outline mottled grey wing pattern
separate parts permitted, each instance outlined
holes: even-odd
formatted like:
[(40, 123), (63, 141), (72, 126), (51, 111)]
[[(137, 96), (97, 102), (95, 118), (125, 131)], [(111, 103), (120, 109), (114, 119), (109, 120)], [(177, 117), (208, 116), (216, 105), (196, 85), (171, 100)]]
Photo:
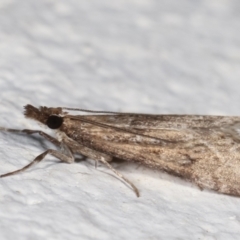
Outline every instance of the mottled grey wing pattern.
[[(104, 115), (80, 116), (65, 116), (63, 125), (60, 129), (77, 142), (83, 145), (109, 155), (127, 160), (140, 162), (150, 167), (163, 170), (170, 173), (192, 181), (202, 188), (209, 188), (224, 193), (234, 195), (240, 195), (240, 148), (239, 144), (240, 118), (236, 117), (208, 116), (186, 115), (154, 115), (132, 114)], [(71, 124), (78, 120), (78, 124)]]

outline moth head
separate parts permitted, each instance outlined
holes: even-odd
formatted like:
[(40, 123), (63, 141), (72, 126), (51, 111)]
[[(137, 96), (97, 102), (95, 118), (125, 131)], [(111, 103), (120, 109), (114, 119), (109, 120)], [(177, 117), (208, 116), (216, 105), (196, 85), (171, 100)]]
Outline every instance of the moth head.
[(65, 114), (67, 113), (62, 111), (62, 108), (50, 108), (43, 106), (37, 108), (31, 105), (27, 105), (23, 108), (25, 109), (24, 113), (25, 117), (33, 119), (38, 121), (46, 125), (50, 128), (52, 129), (56, 129), (60, 128), (63, 122), (63, 118)]

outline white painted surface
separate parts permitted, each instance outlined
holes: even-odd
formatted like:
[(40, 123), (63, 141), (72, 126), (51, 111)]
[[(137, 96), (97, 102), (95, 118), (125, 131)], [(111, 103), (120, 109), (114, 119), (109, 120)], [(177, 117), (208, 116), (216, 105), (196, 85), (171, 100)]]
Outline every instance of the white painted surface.
[[(162, 0), (78, 1), (74, 0), (64, 1), (51, 0), (33, 1), (1, 0), (0, 5), (0, 126), (23, 128), (41, 128), (36, 124), (22, 116), (22, 106), (29, 103), (36, 105), (81, 107), (98, 110), (128, 111), (154, 113), (210, 114), (239, 115), (240, 37), (240, 1), (228, 0), (196, 1), (186, 0), (176, 1)], [(46, 160), (25, 173), (0, 180), (0, 239), (160, 239), (239, 239), (240, 229), (240, 199), (200, 190), (196, 187), (177, 178), (133, 164), (118, 163), (113, 165), (127, 177), (140, 189), (141, 197), (137, 199), (133, 192), (120, 181), (104, 166), (95, 169), (91, 160), (70, 165), (62, 163), (48, 156)], [(0, 133), (0, 141), (1, 173), (12, 171), (25, 165), (51, 145), (33, 138)]]

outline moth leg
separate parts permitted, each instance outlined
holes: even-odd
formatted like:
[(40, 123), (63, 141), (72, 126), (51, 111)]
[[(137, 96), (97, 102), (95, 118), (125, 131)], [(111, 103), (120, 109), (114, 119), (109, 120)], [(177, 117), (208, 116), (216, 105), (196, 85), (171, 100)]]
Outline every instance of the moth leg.
[(122, 179), (131, 186), (135, 193), (136, 193), (137, 197), (139, 197), (140, 196), (139, 191), (133, 183), (132, 183), (119, 172), (115, 169), (103, 158), (102, 158), (99, 160), (103, 163), (110, 169), (120, 178)]
[(82, 145), (78, 143), (77, 144), (73, 141), (69, 142), (71, 141), (66, 142), (63, 140), (66, 145), (70, 145), (75, 147), (72, 147), (74, 153), (77, 153), (87, 157), (88, 158), (95, 160), (97, 162), (101, 160), (101, 158), (103, 158), (108, 162), (112, 161), (112, 157), (111, 156), (89, 148)]
[(57, 140), (57, 139), (42, 131), (38, 130), (23, 129), (21, 132), (31, 135), (32, 134), (37, 133), (41, 136), (45, 138), (47, 140), (54, 144), (54, 145), (59, 146), (61, 145), (61, 142)]
[(41, 136), (44, 137), (44, 138), (52, 143), (57, 146), (60, 146), (61, 143), (58, 140), (44, 132), (39, 130), (24, 129), (20, 130), (21, 129), (16, 129), (4, 128), (0, 127), (0, 131), (4, 131), (16, 133), (25, 133), (30, 135), (33, 134), (37, 133)]
[(95, 161), (95, 168), (99, 167), (98, 166), (99, 161), (103, 161), (101, 160), (104, 159), (104, 161), (109, 162), (111, 162), (113, 158), (110, 156), (105, 154), (99, 153), (97, 154), (99, 154), (98, 158), (94, 159)]
[(94, 160), (95, 160), (95, 168), (97, 165), (98, 161), (102, 162), (103, 163), (110, 169), (120, 178), (130, 185), (138, 197), (140, 196), (139, 192), (135, 185), (132, 183), (120, 173), (109, 164), (110, 161), (112, 161), (112, 156), (102, 153), (84, 146), (78, 143), (79, 144), (75, 145), (75, 149), (72, 150), (85, 156)]
[(46, 155), (49, 154), (59, 159), (64, 162), (69, 163), (75, 162), (74, 161), (74, 157), (70, 149), (67, 145), (63, 144), (61, 144), (61, 152), (56, 150), (50, 149), (47, 150), (39, 155), (31, 162), (27, 165), (20, 169), (1, 175), (0, 174), (0, 178), (6, 177), (12, 175), (16, 175), (14, 174), (20, 173), (26, 170), (32, 166), (38, 163), (43, 160)]

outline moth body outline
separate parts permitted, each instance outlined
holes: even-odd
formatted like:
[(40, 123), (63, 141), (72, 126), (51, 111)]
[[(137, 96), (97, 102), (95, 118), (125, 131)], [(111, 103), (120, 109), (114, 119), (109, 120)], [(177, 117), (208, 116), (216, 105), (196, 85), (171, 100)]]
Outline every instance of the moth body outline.
[[(205, 188), (213, 190), (226, 194), (240, 196), (240, 187), (238, 186), (240, 181), (240, 148), (239, 144), (240, 140), (240, 117), (192, 115), (159, 115), (128, 113), (106, 112), (67, 108), (57, 108), (41, 107), (37, 108), (30, 105), (26, 105), (24, 115), (28, 118), (33, 119), (47, 126), (56, 132), (57, 139), (39, 130), (35, 130), (23, 129), (23, 130), (0, 128), (0, 130), (12, 132), (23, 132), (29, 134), (33, 134), (37, 133), (60, 148), (60, 152), (54, 149), (49, 149), (38, 156), (26, 166), (21, 169), (0, 176), (5, 177), (21, 172), (44, 159), (48, 153), (63, 161), (69, 163), (74, 162), (74, 154), (81, 154), (96, 161), (102, 162), (118, 176), (132, 187), (137, 196), (139, 196), (139, 191), (130, 181), (112, 167), (109, 162), (114, 158), (118, 158), (129, 161), (138, 162), (152, 168), (161, 170), (190, 181), (196, 184), (201, 188)], [(87, 112), (93, 115), (72, 115), (66, 110)]]

